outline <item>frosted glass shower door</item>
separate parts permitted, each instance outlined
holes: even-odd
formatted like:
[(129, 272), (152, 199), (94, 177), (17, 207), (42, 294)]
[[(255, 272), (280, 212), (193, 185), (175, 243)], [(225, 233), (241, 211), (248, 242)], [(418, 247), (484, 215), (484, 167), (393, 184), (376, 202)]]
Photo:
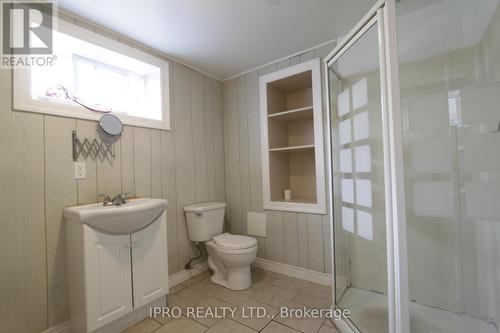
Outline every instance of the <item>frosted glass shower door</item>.
[(328, 66), (330, 127), (331, 138), (332, 188), (332, 209), (334, 229), (335, 301), (338, 308), (351, 310), (350, 322), (362, 332), (389, 332), (388, 326), (386, 221), (384, 144), (382, 127), (382, 98), (381, 69), (379, 55), (380, 22), (375, 17), (353, 38), (354, 42), (332, 58), (333, 62)]

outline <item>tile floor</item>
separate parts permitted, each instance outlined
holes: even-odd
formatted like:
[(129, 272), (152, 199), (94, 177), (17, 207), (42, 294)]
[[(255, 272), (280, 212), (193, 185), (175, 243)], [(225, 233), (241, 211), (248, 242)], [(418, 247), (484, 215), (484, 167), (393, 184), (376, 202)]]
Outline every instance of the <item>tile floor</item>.
[[(331, 291), (329, 287), (271, 272), (260, 270), (252, 270), (253, 284), (251, 288), (243, 291), (234, 291), (221, 287), (210, 282), (208, 271), (172, 288), (167, 298), (168, 307), (179, 306), (183, 315), (176, 319), (165, 317), (148, 318), (127, 329), (122, 333), (196, 333), (200, 332), (213, 333), (253, 333), (257, 332), (270, 333), (339, 333), (329, 319), (306, 319), (282, 318), (278, 312), (280, 307), (297, 308), (328, 308), (331, 303)], [(234, 316), (229, 315), (222, 319), (204, 318), (186, 318), (186, 307), (209, 307), (237, 307)], [(268, 315), (263, 318), (246, 318), (243, 307), (247, 308), (252, 306), (265, 308)]]

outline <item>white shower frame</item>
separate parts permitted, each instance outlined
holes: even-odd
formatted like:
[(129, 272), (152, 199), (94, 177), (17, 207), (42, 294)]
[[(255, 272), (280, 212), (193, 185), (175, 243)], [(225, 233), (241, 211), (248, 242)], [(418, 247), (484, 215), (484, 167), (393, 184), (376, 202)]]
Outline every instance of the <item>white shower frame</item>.
[[(378, 22), (379, 51), (381, 86), (382, 127), (384, 154), (384, 173), (386, 216), (388, 292), (388, 316), (390, 333), (409, 333), (409, 305), (406, 220), (403, 159), (403, 146), (401, 122), (399, 72), (399, 67), (397, 41), (397, 31), (396, 0), (379, 0), (343, 39), (339, 41), (336, 47), (324, 60), (324, 74), (327, 98), (327, 133), (328, 139), (327, 152), (329, 208), (332, 268), (332, 291), (333, 307), (337, 308), (336, 302), (334, 242), (332, 168), (331, 125), (328, 68), (365, 34), (369, 28)], [(360, 332), (350, 319), (341, 319), (335, 323), (341, 332)]]

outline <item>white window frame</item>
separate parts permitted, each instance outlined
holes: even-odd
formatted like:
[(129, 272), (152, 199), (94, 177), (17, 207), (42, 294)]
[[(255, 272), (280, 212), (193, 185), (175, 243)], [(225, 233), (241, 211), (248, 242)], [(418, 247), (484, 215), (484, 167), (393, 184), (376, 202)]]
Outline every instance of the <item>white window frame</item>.
[[(136, 126), (164, 130), (171, 130), (170, 107), (170, 86), (169, 63), (156, 57), (114, 40), (67, 22), (60, 20), (56, 29), (60, 32), (107, 49), (155, 66), (160, 68), (161, 74), (161, 92), (162, 120), (157, 120), (128, 115), (119, 113), (114, 113), (126, 125)], [(51, 100), (33, 99), (31, 95), (31, 70), (28, 66), (24, 68), (17, 68), (13, 70), (13, 109), (17, 111), (22, 111), (40, 113), (65, 117), (90, 120), (98, 120), (103, 114), (90, 111), (81, 106), (64, 102)]]

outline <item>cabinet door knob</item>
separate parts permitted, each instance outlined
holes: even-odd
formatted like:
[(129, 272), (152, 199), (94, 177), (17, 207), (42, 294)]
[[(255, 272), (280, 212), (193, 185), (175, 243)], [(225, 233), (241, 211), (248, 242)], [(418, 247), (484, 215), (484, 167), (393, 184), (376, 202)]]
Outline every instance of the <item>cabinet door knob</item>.
[(132, 244), (131, 243), (127, 243), (123, 246), (128, 249), (131, 248), (132, 248)]

